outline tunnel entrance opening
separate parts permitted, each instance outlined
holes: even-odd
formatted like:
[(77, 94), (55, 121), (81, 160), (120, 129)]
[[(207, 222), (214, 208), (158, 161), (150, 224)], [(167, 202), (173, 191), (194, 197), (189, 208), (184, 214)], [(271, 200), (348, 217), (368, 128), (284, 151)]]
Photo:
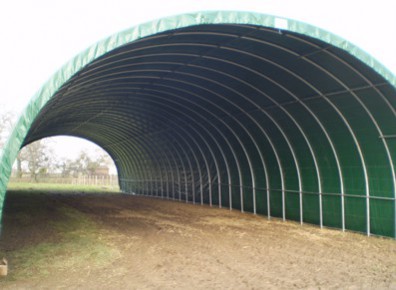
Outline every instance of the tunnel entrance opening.
[(42, 190), (55, 189), (61, 191), (108, 191), (114, 192), (119, 190), (117, 170), (113, 161), (109, 154), (95, 144), (81, 138), (66, 136), (57, 136), (38, 140), (27, 145), (20, 151), (13, 166), (10, 182), (8, 187), (12, 189), (22, 189), (31, 188), (35, 190), (44, 189)]

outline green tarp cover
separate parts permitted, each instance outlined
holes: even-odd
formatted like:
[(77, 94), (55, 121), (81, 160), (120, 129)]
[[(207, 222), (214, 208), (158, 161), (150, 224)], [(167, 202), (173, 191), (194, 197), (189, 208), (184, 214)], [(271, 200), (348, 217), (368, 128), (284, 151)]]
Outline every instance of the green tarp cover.
[(396, 93), (396, 78), (372, 57), (347, 41), (317, 27), (288, 19), (248, 12), (217, 11), (186, 14), (153, 21), (116, 34), (96, 44), (77, 56), (56, 73), (33, 97), (20, 118), (1, 155), (0, 206), (3, 205), (11, 169), (20, 148), (42, 138), (60, 135), (81, 137), (95, 142), (110, 154), (118, 170), (120, 187), (123, 192), (238, 209), (263, 215), (384, 236), (395, 237), (395, 225)]

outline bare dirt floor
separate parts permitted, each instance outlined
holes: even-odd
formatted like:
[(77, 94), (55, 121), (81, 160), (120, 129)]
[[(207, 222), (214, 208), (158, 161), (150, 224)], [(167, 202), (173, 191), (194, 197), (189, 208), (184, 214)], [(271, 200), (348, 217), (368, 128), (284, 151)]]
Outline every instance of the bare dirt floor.
[(0, 253), (9, 260), (9, 276), (0, 279), (0, 289), (291, 289), (295, 288), (314, 289), (396, 289), (396, 241), (304, 225), (292, 222), (285, 222), (233, 211), (158, 199), (116, 194), (74, 194), (10, 192), (7, 196), (0, 247)]

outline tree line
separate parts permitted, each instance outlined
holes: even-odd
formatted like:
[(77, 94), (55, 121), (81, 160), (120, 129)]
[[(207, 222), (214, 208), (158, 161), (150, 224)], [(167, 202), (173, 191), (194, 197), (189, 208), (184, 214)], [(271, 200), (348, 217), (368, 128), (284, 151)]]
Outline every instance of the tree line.
[[(112, 161), (108, 155), (103, 152), (103, 153), (93, 155), (83, 150), (74, 158), (58, 158), (51, 147), (51, 139), (42, 139), (25, 146), (19, 153), (16, 160), (16, 163), (13, 168), (14, 176), (20, 178), (24, 176), (29, 176), (33, 180), (38, 181), (39, 177), (44, 177), (50, 175), (57, 175), (61, 177), (77, 177), (81, 175), (94, 175), (99, 167), (108, 167), (111, 165)], [(8, 137), (14, 125), (16, 118), (16, 114), (12, 112), (8, 111), (6, 112), (0, 112), (0, 150), (2, 150)]]

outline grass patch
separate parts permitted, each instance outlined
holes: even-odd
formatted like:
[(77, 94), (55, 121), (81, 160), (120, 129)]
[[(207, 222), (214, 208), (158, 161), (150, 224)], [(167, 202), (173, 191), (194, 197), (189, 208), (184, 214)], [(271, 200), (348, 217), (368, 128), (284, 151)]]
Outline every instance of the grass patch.
[(52, 183), (34, 183), (14, 182), (10, 182), (7, 189), (11, 191), (22, 191), (28, 190), (33, 192), (42, 191), (70, 192), (77, 193), (75, 192), (92, 193), (120, 192), (118, 187), (103, 186), (85, 185), (62, 184)]
[[(52, 194), (31, 194), (31, 192), (11, 192), (10, 197), (4, 220), (6, 230), (1, 238), (10, 239), (10, 241), (3, 240), (1, 244), (4, 247), (0, 251), (9, 260), (9, 275), (4, 279), (0, 280), (0, 285), (9, 281), (32, 279), (39, 279), (54, 273), (65, 272), (65, 276), (72, 271), (78, 272), (105, 266), (120, 257), (120, 252), (108, 245), (102, 237), (104, 233), (94, 221), (87, 215), (59, 201)], [(14, 240), (29, 239), (30, 240), (21, 242), (20, 246), (15, 247), (6, 245)], [(45, 235), (35, 240), (36, 233)]]
[(14, 279), (28, 278), (34, 276), (45, 276), (54, 271), (60, 271), (74, 269), (77, 271), (82, 268), (91, 267), (89, 268), (103, 267), (111, 261), (119, 257), (120, 253), (107, 245), (102, 241), (96, 225), (79, 212), (71, 208), (64, 207), (59, 209), (65, 218), (62, 222), (51, 222), (51, 224), (61, 235), (59, 242), (43, 243), (23, 249), (14, 253), (12, 258), (16, 266), (12, 275)]

